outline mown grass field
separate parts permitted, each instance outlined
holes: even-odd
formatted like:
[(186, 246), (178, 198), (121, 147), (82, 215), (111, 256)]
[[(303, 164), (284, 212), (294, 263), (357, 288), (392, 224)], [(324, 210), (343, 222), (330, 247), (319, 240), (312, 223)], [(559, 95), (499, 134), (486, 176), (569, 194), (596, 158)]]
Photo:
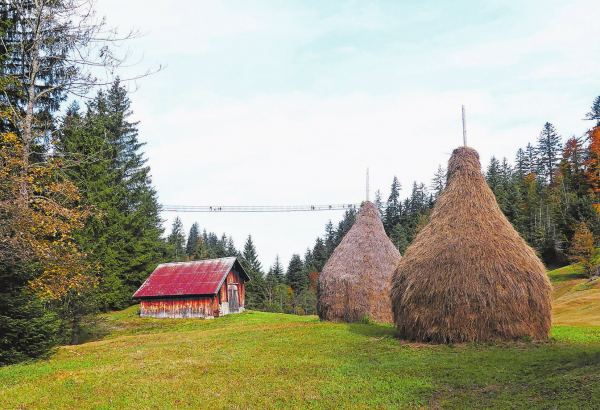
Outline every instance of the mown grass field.
[(291, 409), (432, 408), (589, 409), (600, 408), (600, 325), (596, 284), (587, 282), (571, 268), (549, 272), (556, 290), (555, 309), (556, 323), (550, 340), (541, 343), (473, 344), (442, 346), (411, 344), (395, 339), (393, 327), (373, 324), (346, 324), (321, 322), (316, 318), (252, 312), (211, 320), (139, 319), (136, 306), (106, 316), (103, 339), (74, 346), (63, 346), (48, 360), (0, 368), (0, 409), (25, 409), (137, 409), (194, 408), (229, 409), (282, 408)]

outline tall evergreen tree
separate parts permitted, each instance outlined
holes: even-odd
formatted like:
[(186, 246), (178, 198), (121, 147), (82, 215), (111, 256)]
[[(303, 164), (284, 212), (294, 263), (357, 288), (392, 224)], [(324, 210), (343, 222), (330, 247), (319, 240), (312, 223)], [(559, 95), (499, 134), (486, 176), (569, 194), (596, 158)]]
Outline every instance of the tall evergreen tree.
[(500, 164), (498, 160), (493, 156), (492, 156), (486, 172), (486, 179), (490, 187), (495, 194), (497, 190), (501, 188), (501, 179)]
[(400, 216), (402, 212), (401, 205), (399, 198), (399, 194), (402, 186), (395, 175), (391, 187), (391, 191), (387, 201), (386, 206), (385, 215), (383, 219), (383, 224), (386, 232), (389, 236), (394, 228), (400, 221)]
[(375, 198), (374, 203), (376, 206), (380, 214), (380, 216), (382, 219), (384, 215), (383, 210), (384, 212), (384, 206), (381, 191), (379, 190), (378, 189), (375, 193)]
[(117, 81), (107, 93), (100, 91), (96, 97), (87, 104), (87, 111), (83, 117), (76, 105), (71, 105), (58, 132), (58, 152), (68, 160), (73, 160), (73, 165), (68, 170), (68, 176), (79, 188), (86, 200), (102, 212), (102, 219), (90, 218), (77, 237), (83, 251), (101, 266), (98, 292), (101, 308), (106, 310), (126, 307), (132, 303), (131, 295), (143, 282), (157, 265), (165, 251), (161, 236), (163, 231), (159, 205), (144, 155), (140, 150), (143, 144), (138, 143), (136, 123), (127, 122), (131, 112), (129, 100), (123, 87)]
[(249, 275), (250, 279), (246, 286), (246, 306), (250, 309), (264, 309), (266, 297), (265, 288), (265, 282), (262, 270), (262, 265), (258, 259), (258, 255), (250, 234), (245, 244), (241, 262), (244, 268)]
[(284, 283), (285, 281), (285, 274), (284, 269), (280, 261), (279, 255), (276, 255), (276, 258), (274, 263), (272, 267), (272, 272), (275, 278), (279, 284)]
[(324, 266), (328, 259), (328, 255), (326, 253), (326, 249), (325, 244), (320, 237), (316, 239), (315, 244), (313, 248), (312, 253), (315, 265), (316, 272), (321, 272)]
[(45, 307), (38, 295), (31, 291), (28, 283), (40, 274), (30, 267), (25, 268), (13, 265), (0, 264), (0, 316), (0, 365), (11, 364), (41, 356), (50, 350), (56, 344), (61, 341), (59, 337), (60, 321), (58, 315)]
[(229, 257), (238, 257), (239, 255), (239, 253), (236, 248), (232, 237), (230, 237), (227, 242), (226, 251), (226, 256)]
[(291, 259), (286, 273), (286, 284), (291, 287), (295, 294), (300, 294), (304, 290), (308, 289), (308, 277), (304, 273), (302, 260), (298, 254), (294, 254)]
[(520, 179), (522, 179), (530, 173), (531, 167), (529, 163), (529, 159), (525, 151), (521, 148), (519, 148), (516, 155), (515, 164), (515, 171)]
[(339, 244), (348, 231), (351, 229), (354, 224), (356, 215), (356, 211), (357, 210), (353, 209), (346, 210), (342, 219), (339, 223), (335, 233), (334, 250)]
[(332, 221), (330, 220), (329, 220), (325, 228), (326, 233), (325, 234), (325, 245), (327, 258), (332, 254), (334, 250), (337, 245), (336, 243), (335, 232)]
[(527, 174), (537, 174), (539, 171), (539, 161), (536, 149), (531, 143), (528, 143), (525, 151), (526, 161), (527, 166), (528, 164)]
[(595, 127), (596, 126), (600, 126), (600, 96), (599, 96), (594, 99), (590, 112), (587, 113), (584, 119), (587, 120), (596, 121)]
[(561, 137), (556, 132), (555, 128), (551, 123), (546, 122), (538, 138), (538, 145), (536, 148), (536, 153), (539, 159), (540, 169), (546, 180), (552, 184), (554, 181), (554, 176), (560, 157), (561, 148), (562, 150)]
[(444, 189), (446, 184), (446, 171), (440, 164), (431, 182), (431, 188), (433, 192), (433, 195), (435, 199), (439, 196)]
[(174, 261), (183, 261), (185, 258), (185, 234), (183, 224), (179, 217), (176, 217), (172, 225), (171, 232), (168, 238), (168, 242), (171, 247), (171, 259)]
[(186, 253), (189, 257), (193, 257), (194, 251), (200, 237), (199, 227), (197, 222), (194, 222), (191, 227), (189, 233), (187, 242), (186, 247)]
[(405, 254), (404, 253), (409, 245), (407, 234), (406, 230), (402, 223), (398, 223), (395, 227), (390, 238), (391, 241), (401, 254)]

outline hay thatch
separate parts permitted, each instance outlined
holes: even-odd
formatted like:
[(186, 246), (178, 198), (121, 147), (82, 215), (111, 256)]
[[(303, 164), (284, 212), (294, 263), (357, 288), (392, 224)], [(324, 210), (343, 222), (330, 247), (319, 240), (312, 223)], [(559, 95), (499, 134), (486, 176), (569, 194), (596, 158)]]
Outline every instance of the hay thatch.
[(373, 203), (367, 202), (361, 208), (356, 217), (355, 223), (332, 254), (319, 277), (319, 287), (317, 308), (321, 319), (351, 322), (360, 320), (366, 316), (379, 323), (392, 323), (391, 301), (389, 296), (392, 274), (401, 256), (385, 233), (377, 207)]
[(401, 337), (413, 340), (438, 343), (515, 340), (524, 336), (540, 339), (547, 337), (551, 326), (551, 286), (544, 267), (536, 254), (517, 233), (498, 207), (495, 197), (481, 173), (478, 153), (474, 149), (462, 147), (455, 149), (449, 162), (446, 188), (438, 198), (429, 222), (418, 235), (401, 260), (393, 276), (391, 294), (395, 323)]

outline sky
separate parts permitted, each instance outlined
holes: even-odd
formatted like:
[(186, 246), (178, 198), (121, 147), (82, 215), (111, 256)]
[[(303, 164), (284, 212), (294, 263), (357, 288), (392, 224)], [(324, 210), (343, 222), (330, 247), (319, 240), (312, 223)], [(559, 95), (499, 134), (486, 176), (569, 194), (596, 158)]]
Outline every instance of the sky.
[[(192, 0), (97, 0), (96, 12), (123, 33), (134, 27), (145, 35), (122, 46), (122, 51), (130, 49), (133, 66), (119, 72), (124, 79), (165, 64), (162, 71), (130, 84), (133, 120), (139, 121), (139, 133), (162, 205), (274, 206), (359, 203), (365, 199), (365, 173), (369, 167), (371, 196), (379, 189), (386, 200), (394, 175), (402, 182), (401, 198), (409, 196), (413, 181), (429, 184), (440, 164), (445, 167), (453, 149), (462, 144), (461, 106), (465, 104), (468, 145), (479, 151), (484, 168), (492, 155), (513, 161), (517, 150), (535, 142), (545, 122), (552, 122), (563, 139), (584, 134), (591, 124), (582, 120), (600, 91), (600, 30), (596, 18), (600, 13), (600, 2), (591, 0), (449, 1), (398, 1)], [(237, 247), (241, 249), (250, 233), (266, 272), (278, 254), (285, 267), (294, 253), (303, 254), (323, 232), (327, 221), (340, 222), (344, 211), (297, 213), (163, 213), (167, 234), (176, 215), (182, 219), (187, 233), (195, 221), (202, 229), (232, 236)]]

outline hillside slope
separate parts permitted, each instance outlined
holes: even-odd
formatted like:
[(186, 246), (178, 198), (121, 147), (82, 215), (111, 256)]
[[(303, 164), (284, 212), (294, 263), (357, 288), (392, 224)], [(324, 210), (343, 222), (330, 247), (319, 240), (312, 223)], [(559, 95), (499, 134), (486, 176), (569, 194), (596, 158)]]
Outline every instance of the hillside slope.
[(548, 272), (554, 289), (553, 318), (553, 326), (577, 326), (600, 327), (600, 280), (590, 281), (580, 274), (577, 268), (569, 266)]

